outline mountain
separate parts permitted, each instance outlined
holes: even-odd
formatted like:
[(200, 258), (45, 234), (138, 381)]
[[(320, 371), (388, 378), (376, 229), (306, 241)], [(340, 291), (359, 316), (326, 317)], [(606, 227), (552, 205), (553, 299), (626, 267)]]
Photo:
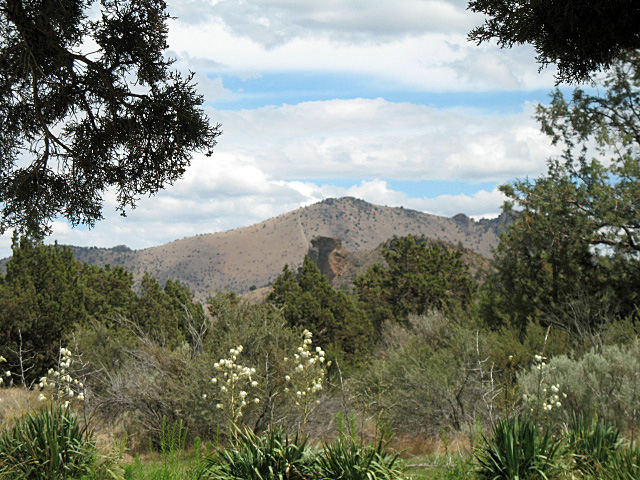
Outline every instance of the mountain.
[(318, 237), (340, 238), (342, 248), (351, 255), (374, 250), (393, 236), (421, 235), (454, 245), (459, 245), (487, 258), (491, 256), (491, 250), (497, 243), (497, 234), (506, 220), (502, 217), (476, 221), (462, 214), (448, 218), (403, 208), (394, 208), (375, 205), (350, 197), (330, 199), (283, 214), (252, 226), (214, 234), (203, 234), (140, 250), (132, 250), (123, 245), (111, 248), (83, 247), (71, 247), (77, 260), (100, 265), (108, 264), (125, 266), (138, 280), (146, 271), (163, 282), (170, 278), (180, 281), (189, 287), (200, 299), (217, 290), (243, 292), (268, 285), (281, 272), (284, 265), (298, 266), (311, 246), (311, 240)]

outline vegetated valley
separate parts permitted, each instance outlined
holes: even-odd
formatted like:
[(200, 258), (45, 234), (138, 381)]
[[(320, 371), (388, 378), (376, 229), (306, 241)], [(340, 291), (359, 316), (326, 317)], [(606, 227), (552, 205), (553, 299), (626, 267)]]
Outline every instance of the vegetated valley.
[[(607, 73), (606, 94), (578, 90), (570, 100), (559, 91), (536, 112), (544, 130), (565, 146), (562, 158), (549, 160), (547, 172), (535, 179), (517, 179), (501, 187), (508, 200), (498, 219), (474, 221), (463, 215), (445, 218), (399, 208), (378, 207), (352, 198), (330, 199), (243, 229), (188, 238), (145, 250), (67, 248), (17, 236), (0, 281), (0, 479), (401, 479), (594, 479), (627, 480), (640, 478), (640, 318), (640, 183), (638, 121), (639, 53), (631, 53)], [(596, 145), (599, 157), (587, 158), (585, 145)]]

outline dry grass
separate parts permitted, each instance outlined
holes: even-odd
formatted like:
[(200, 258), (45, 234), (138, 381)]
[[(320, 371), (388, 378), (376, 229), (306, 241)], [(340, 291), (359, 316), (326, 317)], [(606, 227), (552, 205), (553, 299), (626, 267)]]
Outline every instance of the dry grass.
[(5, 428), (9, 426), (18, 418), (31, 411), (39, 409), (41, 405), (37, 400), (38, 392), (28, 390), (20, 387), (10, 387), (8, 388), (0, 388), (0, 428)]

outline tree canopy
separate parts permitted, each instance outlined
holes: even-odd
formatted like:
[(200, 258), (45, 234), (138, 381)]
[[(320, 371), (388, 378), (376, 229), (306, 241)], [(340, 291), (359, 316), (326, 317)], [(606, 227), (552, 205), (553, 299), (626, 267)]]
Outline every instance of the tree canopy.
[(557, 80), (571, 82), (588, 80), (593, 72), (609, 67), (625, 52), (640, 48), (640, 4), (634, 0), (541, 0), (531, 1), (509, 0), (470, 0), (468, 7), (472, 11), (482, 13), (487, 16), (483, 24), (470, 31), (469, 38), (479, 43), (493, 39), (502, 47), (511, 47), (517, 44), (532, 44), (537, 51), (537, 61), (543, 66), (554, 63), (558, 66)]
[(501, 188), (510, 200), (505, 209), (517, 212), (517, 219), (502, 236), (493, 261), (495, 271), (488, 280), (484, 305), (492, 307), (484, 313), (493, 320), (508, 319), (523, 328), (530, 319), (559, 323), (565, 327), (589, 328), (614, 316), (629, 315), (635, 312), (640, 300), (640, 209), (640, 55), (633, 51), (614, 64), (607, 74), (600, 94), (589, 94), (577, 88), (569, 100), (559, 91), (554, 92), (550, 105), (538, 107), (538, 117), (543, 129), (562, 150), (561, 157), (550, 160), (548, 172), (536, 180), (518, 180)]
[(475, 285), (469, 273), (469, 267), (462, 258), (462, 252), (422, 238), (409, 236), (394, 239), (382, 253), (388, 266), (376, 264), (354, 282), (357, 295), (370, 312), (378, 329), (385, 320), (390, 319), (405, 323), (409, 314), (421, 315), (435, 309), (444, 310), (468, 306), (473, 296)]
[(192, 74), (184, 76), (170, 68), (172, 61), (163, 55), (167, 45), (167, 21), (166, 2), (159, 0), (102, 0), (97, 9), (95, 0), (6, 0), (0, 3), (0, 232), (12, 227), (33, 233), (47, 233), (50, 219), (61, 215), (74, 224), (92, 224), (102, 217), (103, 194), (111, 187), (116, 194), (118, 209), (124, 214), (126, 208), (133, 207), (140, 196), (154, 193), (180, 178), (189, 164), (193, 151), (205, 151), (209, 156), (220, 132), (219, 125), (211, 126), (201, 107), (204, 99), (196, 93)]
[(319, 270), (316, 265), (307, 254), (297, 276), (286, 266), (273, 284), (273, 289), (268, 298), (269, 302), (281, 309), (283, 316), (291, 326), (302, 326), (312, 331), (317, 342), (325, 347), (330, 355), (346, 354), (353, 358), (368, 351), (374, 340), (374, 332), (370, 321), (352, 296), (333, 288)]

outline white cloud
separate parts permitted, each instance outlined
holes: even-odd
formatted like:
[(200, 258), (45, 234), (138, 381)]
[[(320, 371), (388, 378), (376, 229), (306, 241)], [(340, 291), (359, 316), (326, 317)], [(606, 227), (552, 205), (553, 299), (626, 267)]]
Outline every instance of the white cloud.
[(170, 22), (169, 41), (173, 53), (197, 70), (211, 74), (223, 72), (244, 77), (276, 72), (285, 74), (293, 72), (331, 73), (364, 76), (389, 85), (421, 91), (475, 91), (509, 89), (513, 90), (551, 88), (554, 84), (553, 69), (548, 69), (539, 75), (533, 48), (529, 46), (517, 46), (511, 49), (500, 49), (494, 44), (475, 45), (467, 40), (467, 34), (473, 26), (481, 23), (483, 17), (466, 10), (466, 2), (461, 0), (403, 0), (392, 2), (385, 0), (263, 0), (259, 2), (239, 0), (176, 0), (170, 2), (169, 11), (178, 18)]
[(334, 38), (352, 41), (372, 41), (428, 32), (465, 32), (478, 22), (478, 16), (465, 11), (466, 3), (459, 1), (431, 0), (404, 0), (392, 2), (385, 0), (264, 0), (257, 2), (249, 2), (242, 0), (182, 0), (169, 2), (170, 12), (188, 24), (200, 24), (216, 20), (222, 22), (237, 35), (247, 37), (266, 46), (274, 46), (298, 37), (305, 37), (315, 34), (324, 34)]
[(210, 116), (223, 123), (225, 131), (217, 147), (219, 155), (231, 155), (276, 178), (291, 179), (314, 178), (375, 178), (486, 181), (505, 181), (515, 176), (536, 175), (544, 171), (546, 158), (553, 153), (549, 141), (541, 134), (531, 117), (531, 107), (521, 114), (491, 115), (469, 110), (439, 109), (406, 103), (393, 103), (380, 98), (324, 101), (238, 111), (213, 111)]
[[(453, 215), (461, 212), (474, 216), (498, 213), (503, 200), (501, 193), (481, 191), (471, 195), (453, 193), (433, 198), (416, 197), (390, 188), (385, 179), (407, 180), (504, 181), (517, 177), (535, 176), (544, 171), (546, 159), (553, 151), (530, 117), (531, 109), (516, 115), (489, 115), (457, 109), (438, 109), (406, 103), (395, 103), (384, 100), (353, 99), (312, 102), (251, 110), (211, 112), (212, 118), (223, 123), (225, 131), (212, 157), (196, 156), (183, 179), (154, 197), (141, 199), (136, 209), (123, 218), (115, 213), (115, 195), (111, 191), (106, 194), (105, 218), (92, 230), (72, 229), (64, 222), (54, 222), (52, 239), (63, 243), (106, 246), (126, 244), (134, 248), (141, 248), (200, 233), (215, 232), (248, 225), (330, 196), (352, 195), (379, 204), (402, 206), (444, 215)], [(332, 185), (332, 179), (358, 179), (355, 185), (344, 187)], [(0, 246), (8, 254), (8, 237), (4, 236)], [(320, 178), (326, 185), (316, 185)]]

